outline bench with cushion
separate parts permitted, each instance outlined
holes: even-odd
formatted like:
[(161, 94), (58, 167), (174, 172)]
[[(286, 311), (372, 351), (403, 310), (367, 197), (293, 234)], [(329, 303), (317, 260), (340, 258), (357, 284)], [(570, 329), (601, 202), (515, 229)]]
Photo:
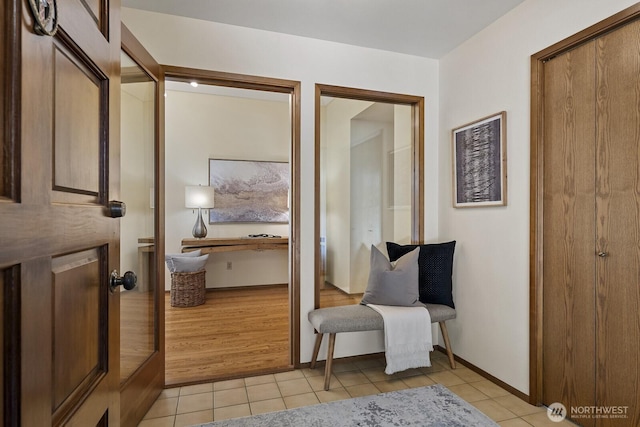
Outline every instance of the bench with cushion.
[[(308, 313), (308, 319), (318, 333), (316, 338), (310, 368), (315, 368), (316, 361), (324, 334), (329, 334), (329, 339), (325, 370), (324, 389), (328, 391), (330, 381), (336, 334), (342, 332), (350, 332), (384, 330), (384, 322), (382, 316), (376, 311), (364, 305), (349, 305), (316, 309)], [(439, 323), (451, 367), (456, 368), (445, 322), (456, 317), (456, 310), (446, 305), (436, 304), (425, 304), (431, 318), (432, 323)]]

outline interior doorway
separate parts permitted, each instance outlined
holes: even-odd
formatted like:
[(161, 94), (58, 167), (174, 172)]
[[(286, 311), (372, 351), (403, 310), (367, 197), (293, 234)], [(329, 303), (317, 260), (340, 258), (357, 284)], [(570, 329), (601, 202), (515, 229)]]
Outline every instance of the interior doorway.
[(326, 307), (357, 303), (366, 289), (371, 245), (384, 246), (385, 240), (406, 243), (421, 243), (423, 236), (424, 208), (423, 169), (424, 101), (423, 97), (316, 84), (316, 180), (319, 189), (316, 193), (316, 207), (315, 228), (316, 242), (315, 307)]
[[(298, 212), (299, 164), (299, 82), (164, 66), (166, 86), (165, 94), (166, 188), (166, 253), (179, 253), (191, 237), (191, 229), (196, 217), (192, 210), (185, 208), (184, 186), (209, 185), (215, 188), (214, 208), (202, 214), (208, 230), (206, 239), (233, 240), (236, 244), (202, 248), (209, 258), (206, 265), (207, 302), (199, 307), (175, 308), (166, 303), (166, 385), (185, 384), (290, 370), (299, 363), (299, 263), (297, 245), (299, 230)], [(233, 188), (241, 180), (245, 188), (259, 189), (268, 185), (264, 178), (256, 178), (249, 169), (287, 166), (289, 190), (281, 204), (286, 206), (288, 220), (268, 218), (257, 212), (257, 219), (230, 215), (234, 201), (248, 197), (244, 189), (240, 195)], [(285, 243), (255, 247), (251, 242), (255, 235), (279, 236)], [(265, 310), (259, 308), (271, 298), (278, 299)], [(220, 164), (234, 177), (220, 176)], [(164, 285), (168, 292), (171, 288), (170, 277)], [(181, 333), (181, 325), (191, 329)], [(233, 183), (223, 188), (220, 182)], [(263, 195), (251, 196), (263, 200)]]

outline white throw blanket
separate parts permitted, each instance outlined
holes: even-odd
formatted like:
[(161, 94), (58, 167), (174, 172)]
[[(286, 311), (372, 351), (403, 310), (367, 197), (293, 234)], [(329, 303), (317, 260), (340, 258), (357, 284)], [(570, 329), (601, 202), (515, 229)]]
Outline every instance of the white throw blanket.
[(420, 307), (407, 307), (367, 304), (367, 306), (375, 310), (382, 315), (384, 322), (385, 350), (387, 365), (385, 371), (388, 375), (411, 368), (431, 366), (429, 352), (433, 350), (430, 314), (426, 308)]

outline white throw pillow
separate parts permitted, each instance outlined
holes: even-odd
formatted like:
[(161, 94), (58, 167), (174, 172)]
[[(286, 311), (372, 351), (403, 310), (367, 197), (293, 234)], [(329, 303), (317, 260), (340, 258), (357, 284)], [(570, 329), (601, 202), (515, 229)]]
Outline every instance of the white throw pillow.
[(185, 258), (200, 257), (202, 254), (200, 249), (189, 252), (174, 254), (166, 254), (165, 259), (166, 265), (170, 272), (176, 272), (173, 259), (178, 258)]
[(204, 269), (208, 259), (209, 253), (201, 256), (195, 257), (173, 257), (173, 265), (176, 273), (183, 272), (196, 272)]

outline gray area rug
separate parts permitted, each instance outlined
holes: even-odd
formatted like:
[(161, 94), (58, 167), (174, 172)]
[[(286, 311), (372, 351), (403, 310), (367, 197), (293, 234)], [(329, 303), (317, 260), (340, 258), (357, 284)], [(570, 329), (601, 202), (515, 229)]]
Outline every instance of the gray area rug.
[(220, 421), (199, 425), (203, 427), (321, 427), (349, 427), (356, 426), (379, 427), (404, 426), (489, 427), (496, 427), (496, 423), (443, 386), (436, 385), (326, 403), (246, 417)]

